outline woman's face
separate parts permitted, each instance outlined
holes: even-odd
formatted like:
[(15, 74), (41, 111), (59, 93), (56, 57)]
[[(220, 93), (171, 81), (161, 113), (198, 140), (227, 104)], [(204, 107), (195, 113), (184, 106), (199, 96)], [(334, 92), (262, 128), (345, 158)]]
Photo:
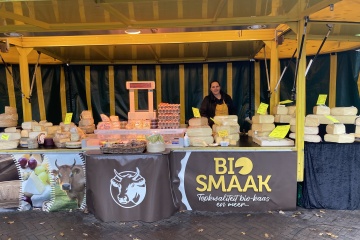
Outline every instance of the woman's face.
[(219, 94), (220, 92), (221, 87), (220, 87), (219, 83), (215, 82), (213, 82), (212, 84), (211, 82), (210, 90), (215, 96)]

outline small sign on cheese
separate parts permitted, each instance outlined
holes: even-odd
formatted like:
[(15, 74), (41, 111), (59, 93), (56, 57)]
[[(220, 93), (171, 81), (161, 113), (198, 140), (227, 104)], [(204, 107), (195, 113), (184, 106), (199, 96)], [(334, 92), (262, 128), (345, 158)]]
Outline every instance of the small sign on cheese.
[(325, 105), (327, 97), (327, 94), (319, 94), (318, 99), (316, 105)]
[(290, 125), (278, 125), (280, 126), (276, 126), (274, 130), (269, 134), (269, 137), (280, 138), (285, 138), (285, 137), (287, 134), (290, 128)]
[(258, 108), (257, 113), (263, 115), (267, 113), (268, 104), (264, 103), (260, 103), (259, 107)]
[(199, 109), (197, 108), (192, 107), (192, 112), (193, 110), (194, 117), (199, 118), (197, 117), (201, 117), (200, 114)]
[(71, 122), (73, 113), (71, 112), (67, 113), (66, 112), (65, 121), (64, 119), (64, 124), (70, 124)]

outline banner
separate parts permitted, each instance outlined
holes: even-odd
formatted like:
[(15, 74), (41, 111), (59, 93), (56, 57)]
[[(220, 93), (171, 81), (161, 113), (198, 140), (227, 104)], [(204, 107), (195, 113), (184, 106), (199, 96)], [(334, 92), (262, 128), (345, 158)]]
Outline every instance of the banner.
[(171, 153), (171, 173), (174, 190), (176, 196), (181, 210), (219, 211), (228, 212), (241, 212), (258, 211), (281, 210), (294, 210), (296, 207), (296, 165), (297, 161), (295, 152), (220, 152), (222, 151), (180, 152), (175, 151)]

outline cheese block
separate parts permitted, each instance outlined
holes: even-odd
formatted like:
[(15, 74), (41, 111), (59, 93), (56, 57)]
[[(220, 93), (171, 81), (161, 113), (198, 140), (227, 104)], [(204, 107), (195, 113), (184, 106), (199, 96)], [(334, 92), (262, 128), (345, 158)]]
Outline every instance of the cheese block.
[(216, 133), (220, 132), (221, 131), (227, 131), (228, 134), (235, 134), (240, 132), (240, 126), (238, 125), (213, 125), (213, 132)]
[(256, 124), (252, 124), (251, 129), (251, 130), (256, 131), (264, 132), (271, 131), (275, 129), (275, 125), (272, 123), (260, 123)]
[(296, 124), (296, 118), (294, 117), (293, 116), (290, 120), (289, 124), (291, 125), (289, 126), (295, 126)]
[(43, 131), (31, 131), (33, 132), (29, 132), (29, 138), (36, 138), (40, 135), (44, 134), (44, 136), (47, 136), (47, 132)]
[(360, 126), (360, 118), (358, 115), (355, 120), (355, 124), (356, 126)]
[(287, 106), (289, 116), (290, 115), (295, 115), (296, 113), (296, 106)]
[(7, 149), (15, 149), (17, 148), (19, 144), (19, 140), (0, 140), (0, 149), (4, 150)]
[(117, 116), (113, 115), (108, 118), (110, 118), (110, 122), (111, 121), (119, 122), (119, 117)]
[[(304, 129), (304, 134), (318, 134), (319, 132), (319, 127), (311, 127), (305, 126)], [(296, 133), (296, 126), (290, 126), (290, 130), (291, 132)]]
[(32, 131), (44, 131), (45, 130), (43, 126), (39, 125), (33, 125), (32, 127)]
[(216, 140), (217, 138), (221, 138), (222, 140), (220, 141), (224, 141), (225, 139), (234, 140), (236, 141), (240, 139), (240, 135), (238, 133), (236, 134), (229, 134), (228, 136), (222, 137), (221, 137), (217, 134), (214, 135), (214, 139)]
[(262, 137), (257, 136), (253, 136), (253, 141), (261, 146), (294, 146), (294, 141), (290, 139), (286, 138), (282, 139), (280, 138)]
[(284, 105), (277, 105), (273, 107), (273, 114), (275, 115), (279, 114), (277, 115), (284, 115), (288, 114), (288, 108)]
[(21, 134), (20, 132), (21, 136), (21, 137), (28, 138), (29, 136), (29, 130), (21, 130)]
[(70, 141), (65, 143), (66, 148), (81, 148), (81, 142), (79, 141)]
[(326, 127), (326, 133), (331, 134), (344, 134), (346, 133), (346, 129), (344, 124), (338, 123), (336, 124), (328, 124)]
[(274, 123), (274, 116), (272, 115), (257, 115), (253, 116), (251, 120), (252, 120), (252, 123)]
[(104, 114), (100, 114), (100, 116), (102, 120), (102, 122), (109, 122), (110, 120), (110, 118)]
[(33, 171), (27, 180), (23, 182), (23, 191), (26, 196), (29, 196), (42, 194), (45, 189), (45, 185), (44, 184), (38, 177), (35, 173), (34, 171)]
[(341, 115), (343, 116), (338, 115), (336, 116), (332, 116), (335, 118), (341, 123), (348, 124), (354, 124), (356, 119), (359, 116), (353, 115)]
[(188, 136), (191, 137), (195, 137), (212, 136), (212, 130), (209, 126), (205, 126), (195, 127), (189, 126), (186, 131)]
[(7, 138), (7, 140), (19, 140), (21, 138), (21, 134), (17, 132), (15, 133), (0, 133), (0, 139), (4, 139)]
[[(256, 136), (262, 137), (266, 136), (270, 136), (268, 135), (272, 132), (270, 131), (264, 131), (266, 132), (260, 131), (256, 131)], [(248, 132), (248, 136), (252, 137), (255, 133), (253, 132), (255, 131), (249, 130)]]
[(307, 115), (305, 118), (305, 126), (307, 126), (312, 127), (312, 126), (316, 127), (320, 125), (320, 123), (318, 115)]
[(33, 129), (33, 126), (38, 125), (39, 125), (38, 122), (34, 121), (25, 121), (27, 122), (23, 122), (21, 125), (22, 129), (31, 130)]
[(4, 129), (4, 132), (7, 133), (14, 133), (18, 132), (16, 128), (17, 127), (8, 127)]
[[(312, 142), (317, 143), (322, 141), (321, 137), (319, 135), (313, 134), (304, 134), (303, 138), (305, 142)], [(296, 137), (296, 133), (290, 133), (289, 136), (289, 138), (295, 139)]]
[(353, 143), (355, 140), (355, 135), (353, 134), (325, 134), (324, 136), (324, 140), (327, 142), (344, 143)]
[(85, 111), (82, 111), (81, 115), (81, 119), (92, 119), (93, 117), (92, 112), (88, 110), (83, 110)]
[(355, 136), (356, 138), (360, 138), (360, 126), (356, 125), (355, 130)]
[(318, 105), (319, 106), (314, 106), (313, 109), (313, 114), (318, 115), (330, 115), (330, 108), (328, 106)]
[(214, 118), (215, 122), (221, 125), (237, 125), (238, 123), (238, 119), (237, 115), (225, 115), (223, 116), (215, 116)]
[(17, 109), (13, 107), (7, 106), (5, 106), (5, 114), (17, 114)]
[(201, 147), (202, 146), (206, 146), (213, 143), (214, 142), (214, 138), (211, 136), (196, 136), (190, 137), (189, 135), (190, 145), (193, 146), (197, 146)]
[(208, 119), (205, 117), (202, 117), (198, 118), (193, 118), (189, 119), (189, 126), (204, 126), (208, 125)]
[(45, 128), (48, 127), (53, 126), (53, 123), (51, 122), (45, 122), (44, 124), (40, 124)]
[(281, 114), (282, 115), (276, 114), (274, 118), (274, 122), (283, 123), (290, 123), (291, 118), (293, 118), (293, 116), (291, 115), (285, 114), (287, 115)]
[(350, 107), (335, 107), (330, 109), (330, 114), (334, 116), (338, 116), (338, 115), (342, 116), (355, 115), (357, 114), (358, 110), (356, 107), (352, 106)]
[(45, 131), (46, 131), (48, 135), (53, 135), (59, 130), (61, 130), (61, 127), (58, 125), (53, 125), (55, 126), (51, 126), (45, 127)]
[(92, 118), (89, 118), (85, 119), (81, 119), (79, 122), (79, 126), (88, 126), (94, 124), (94, 119)]

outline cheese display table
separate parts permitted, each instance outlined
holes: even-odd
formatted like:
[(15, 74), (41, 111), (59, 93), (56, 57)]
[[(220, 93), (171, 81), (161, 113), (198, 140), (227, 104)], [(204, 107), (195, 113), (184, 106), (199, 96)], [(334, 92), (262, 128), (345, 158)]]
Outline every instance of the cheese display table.
[(169, 217), (177, 211), (172, 192), (172, 188), (169, 173), (169, 151), (165, 153), (151, 154), (146, 153), (138, 154), (101, 154), (95, 151), (89, 151), (85, 153), (86, 165), (87, 193), (87, 202), (89, 210), (98, 218), (103, 221), (131, 221), (140, 220), (148, 222), (156, 221)]
[(351, 144), (325, 143), (305, 143), (305, 175), (303, 184), (302, 201), (302, 205), (306, 208), (333, 209), (347, 209), (349, 210), (360, 209), (360, 150), (360, 143), (356, 142)]

